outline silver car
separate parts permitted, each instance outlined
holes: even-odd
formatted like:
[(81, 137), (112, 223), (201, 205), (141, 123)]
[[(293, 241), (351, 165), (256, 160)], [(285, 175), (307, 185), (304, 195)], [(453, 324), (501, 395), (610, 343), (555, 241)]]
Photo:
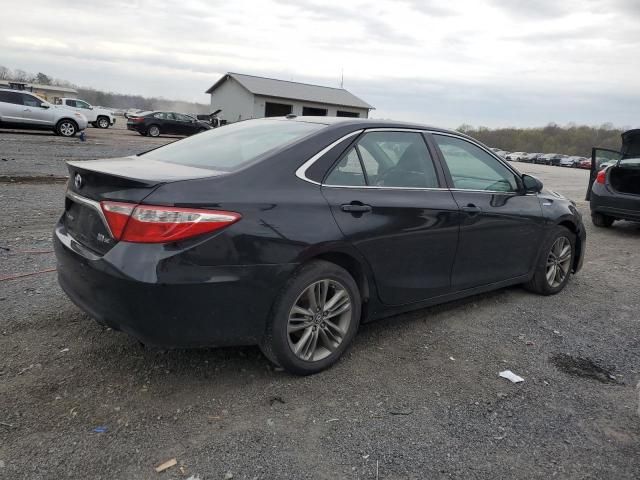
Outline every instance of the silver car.
[(0, 89), (0, 128), (9, 128), (51, 130), (57, 134), (66, 137), (72, 137), (78, 132), (87, 128), (87, 120), (84, 115), (64, 107), (54, 105), (30, 92), (10, 89)]

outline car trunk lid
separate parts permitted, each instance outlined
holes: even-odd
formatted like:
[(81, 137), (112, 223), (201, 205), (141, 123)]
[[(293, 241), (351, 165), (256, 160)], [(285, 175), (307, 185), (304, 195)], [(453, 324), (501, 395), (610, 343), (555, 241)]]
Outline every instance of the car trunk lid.
[(69, 233), (81, 244), (100, 254), (105, 254), (115, 245), (116, 241), (111, 233), (100, 205), (101, 201), (107, 200), (137, 204), (141, 202), (160, 185), (170, 182), (216, 176), (224, 173), (215, 171), (132, 156), (128, 157), (104, 160), (81, 161), (67, 162), (69, 173), (68, 188), (65, 201), (65, 212), (62, 221)]

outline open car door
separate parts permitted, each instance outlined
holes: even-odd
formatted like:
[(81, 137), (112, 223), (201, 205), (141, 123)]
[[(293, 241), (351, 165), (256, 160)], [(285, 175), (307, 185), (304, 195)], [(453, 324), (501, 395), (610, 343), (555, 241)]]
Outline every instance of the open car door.
[(616, 164), (622, 157), (622, 153), (618, 151), (610, 149), (592, 147), (591, 166), (588, 186), (585, 200), (590, 200), (592, 186), (596, 178), (599, 171), (603, 168), (605, 168), (609, 165)]

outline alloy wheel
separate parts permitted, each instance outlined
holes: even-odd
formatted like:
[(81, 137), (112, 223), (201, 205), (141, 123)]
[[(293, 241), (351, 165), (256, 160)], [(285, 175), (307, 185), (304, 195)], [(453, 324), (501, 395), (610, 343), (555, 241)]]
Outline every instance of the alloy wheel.
[(345, 287), (335, 280), (323, 279), (308, 286), (299, 296), (290, 311), (287, 327), (287, 335), (289, 346), (294, 354), (299, 358), (306, 361), (318, 361), (327, 357), (338, 348), (346, 336), (352, 321), (352, 308), (350, 295)]
[(546, 278), (548, 283), (552, 288), (556, 288), (561, 285), (569, 274), (570, 266), (572, 255), (572, 249), (571, 244), (568, 238), (563, 236), (557, 238), (552, 246), (547, 259), (546, 270)]
[(74, 125), (69, 122), (65, 122), (60, 125), (60, 132), (63, 136), (67, 137), (72, 136), (75, 134), (75, 129)]
[(109, 125), (108, 119), (102, 118), (98, 121), (100, 128), (107, 128)]
[(155, 137), (159, 136), (160, 132), (158, 127), (156, 126), (151, 126), (149, 129), (149, 135), (153, 137)]

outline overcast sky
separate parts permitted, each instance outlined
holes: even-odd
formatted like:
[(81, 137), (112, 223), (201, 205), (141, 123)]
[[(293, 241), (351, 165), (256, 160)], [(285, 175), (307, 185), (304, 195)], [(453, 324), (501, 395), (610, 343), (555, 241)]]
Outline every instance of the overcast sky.
[(463, 123), (490, 126), (538, 126), (553, 121), (640, 127), (640, 0), (368, 0), (222, 0), (133, 0), (104, 2), (32, 0), (18, 7), (14, 0), (0, 0), (2, 15), (0, 34), (0, 65), (53, 75), (83, 86), (123, 93), (131, 93), (209, 103), (204, 91), (227, 71), (337, 86), (344, 69), (344, 87), (376, 107), (371, 116), (456, 127)]

